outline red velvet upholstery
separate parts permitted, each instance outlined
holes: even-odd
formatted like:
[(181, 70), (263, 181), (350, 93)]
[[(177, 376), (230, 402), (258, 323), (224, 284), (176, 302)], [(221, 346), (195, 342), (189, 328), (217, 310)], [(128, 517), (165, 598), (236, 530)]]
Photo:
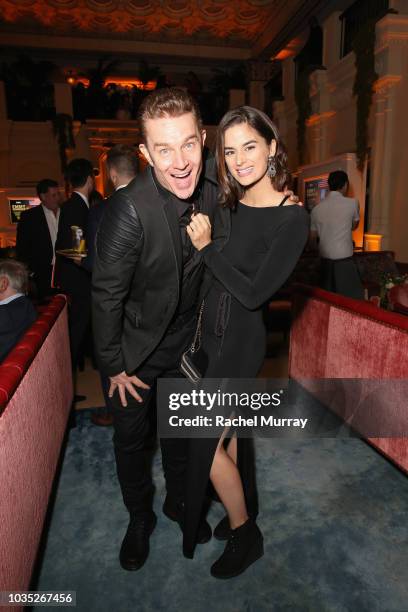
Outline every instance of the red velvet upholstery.
[(73, 395), (66, 300), (58, 295), (45, 310), (40, 313), (39, 319), (25, 334), (0, 367), (0, 399), (2, 410), (0, 417), (0, 471), (2, 482), (0, 501), (0, 583), (2, 590), (28, 590), (40, 539), (52, 484), (60, 452)]
[(389, 299), (393, 306), (393, 311), (408, 315), (408, 282), (403, 284), (397, 285), (391, 288), (388, 293)]
[(52, 300), (48, 306), (42, 308), (38, 318), (4, 360), (0, 366), (0, 414), (4, 409), (30, 365), (55, 321), (65, 306), (66, 301), (63, 295), (57, 295)]
[[(372, 303), (348, 298), (316, 288), (297, 284), (294, 296), (294, 308), (290, 342), (289, 373), (290, 377), (301, 381), (309, 390), (316, 394), (320, 393), (321, 385), (312, 382), (317, 379), (404, 379), (408, 379), (408, 317), (379, 308)], [(408, 470), (408, 438), (368, 438), (370, 442), (407, 472)], [(354, 399), (345, 395), (343, 403), (336, 412), (344, 416), (352, 406)], [(406, 414), (406, 400), (393, 406), (397, 420), (399, 415)], [(377, 408), (381, 413), (381, 405)]]

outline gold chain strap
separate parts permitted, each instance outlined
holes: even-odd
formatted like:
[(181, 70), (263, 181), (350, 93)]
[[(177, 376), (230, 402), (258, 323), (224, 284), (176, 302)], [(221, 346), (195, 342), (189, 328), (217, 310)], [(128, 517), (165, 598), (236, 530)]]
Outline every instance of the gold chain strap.
[(204, 299), (201, 304), (197, 321), (197, 325), (194, 338), (190, 349), (191, 353), (194, 353), (200, 349), (201, 343), (201, 324), (204, 307)]

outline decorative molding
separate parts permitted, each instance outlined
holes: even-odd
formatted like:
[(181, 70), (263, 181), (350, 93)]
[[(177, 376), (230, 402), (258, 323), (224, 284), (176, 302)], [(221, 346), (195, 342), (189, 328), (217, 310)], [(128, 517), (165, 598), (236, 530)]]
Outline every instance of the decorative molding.
[(106, 148), (106, 144), (111, 142), (131, 145), (132, 146), (139, 142), (140, 138), (140, 134), (137, 121), (103, 120), (88, 120), (87, 123), (82, 125), (82, 129), (84, 130), (89, 141), (90, 147), (100, 149)]
[(331, 118), (336, 115), (336, 111), (325, 111), (327, 112), (317, 113), (312, 115), (306, 122), (307, 126), (309, 127), (323, 122)]
[(16, 31), (20, 30), (61, 35), (71, 35), (77, 33), (84, 35), (95, 34), (111, 39), (120, 37), (136, 40), (148, 40), (194, 44), (216, 44), (242, 46), (251, 46), (265, 29), (271, 13), (282, 0), (235, 0), (231, 2), (216, 0), (142, 0), (51, 0), (0, 0), (0, 11), (3, 21)]
[(377, 39), (375, 52), (377, 54), (391, 46), (408, 46), (408, 17), (404, 15), (386, 15), (382, 20), (378, 22), (376, 29)]
[(374, 89), (377, 94), (384, 95), (392, 88), (402, 80), (402, 75), (386, 75), (379, 78), (374, 84)]

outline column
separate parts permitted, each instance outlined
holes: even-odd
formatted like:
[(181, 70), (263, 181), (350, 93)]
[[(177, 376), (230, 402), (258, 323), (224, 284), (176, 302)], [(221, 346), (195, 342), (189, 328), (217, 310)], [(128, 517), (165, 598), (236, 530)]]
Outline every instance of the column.
[(8, 118), (7, 113), (6, 94), (5, 89), (5, 85), (3, 81), (0, 81), (0, 121), (7, 120)]
[(273, 65), (271, 62), (253, 61), (249, 61), (249, 74), (250, 78), (249, 91), (249, 105), (264, 111), (265, 103), (265, 95), (264, 88), (266, 84), (272, 76), (273, 72)]
[(405, 72), (408, 59), (408, 17), (403, 15), (387, 15), (377, 24), (376, 37), (376, 68), (379, 78), (375, 86), (374, 107), (375, 119), (372, 140), (372, 156), (369, 222), (369, 233), (383, 234), (382, 248), (395, 250), (397, 260), (408, 261), (408, 217), (406, 213), (406, 192), (405, 169), (408, 165), (408, 153), (406, 145), (408, 137), (408, 128), (406, 120), (406, 102), (408, 98), (408, 87), (405, 77)]
[(341, 41), (341, 22), (339, 18), (341, 14), (339, 11), (334, 11), (323, 23), (323, 65), (328, 69), (337, 64), (340, 59)]
[(65, 114), (69, 115), (73, 118), (73, 112), (72, 93), (70, 85), (67, 83), (54, 83), (54, 95), (56, 111), (57, 114)]

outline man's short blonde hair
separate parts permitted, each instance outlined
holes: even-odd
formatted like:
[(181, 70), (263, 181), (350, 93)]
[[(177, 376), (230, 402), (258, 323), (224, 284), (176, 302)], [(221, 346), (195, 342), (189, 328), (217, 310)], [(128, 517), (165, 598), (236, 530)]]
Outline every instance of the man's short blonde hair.
[(138, 114), (139, 127), (143, 142), (147, 141), (146, 140), (145, 124), (148, 119), (153, 119), (165, 117), (177, 117), (189, 113), (193, 113), (197, 121), (200, 130), (202, 127), (202, 120), (200, 111), (197, 103), (191, 95), (181, 88), (173, 87), (168, 87), (157, 90), (148, 95), (141, 104)]

